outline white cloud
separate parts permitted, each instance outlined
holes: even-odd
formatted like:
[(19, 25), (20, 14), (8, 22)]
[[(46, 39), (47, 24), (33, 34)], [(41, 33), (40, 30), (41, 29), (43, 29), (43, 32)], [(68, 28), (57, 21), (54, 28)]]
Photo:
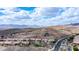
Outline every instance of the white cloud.
[(57, 25), (66, 24), (75, 23), (79, 23), (79, 8), (78, 7), (76, 8), (69, 8), (65, 9), (62, 13), (61, 12), (59, 16), (53, 17), (45, 20), (48, 20), (48, 23), (50, 23), (46, 25)]
[(47, 26), (64, 24), (75, 23), (79, 22), (79, 8), (78, 7), (74, 8), (73, 7), (69, 8), (61, 7), (62, 8), (54, 7), (47, 7), (43, 8), (42, 6), (42, 8), (38, 7), (40, 8), (35, 8), (32, 13), (29, 13), (29, 11), (23, 10), (16, 8), (4, 8), (0, 9), (0, 12), (4, 13), (5, 15), (0, 16), (0, 25), (1, 23), (10, 24), (21, 24), (32, 25)]
[(66, 8), (54, 7), (44, 7), (40, 8), (41, 7), (37, 8), (34, 10), (34, 13), (32, 13), (32, 16), (40, 17), (38, 16), (43, 17), (47, 17), (45, 18), (49, 17), (47, 18), (59, 16), (61, 13), (62, 12), (66, 10)]
[(0, 16), (0, 24), (4, 23), (2, 24), (6, 23), (4, 24), (16, 24), (14, 23), (18, 24), (16, 23), (21, 24), (22, 24), (28, 20), (26, 19), (31, 19), (31, 18), (28, 11), (17, 9), (19, 8), (0, 8), (0, 12), (4, 13), (4, 15)]

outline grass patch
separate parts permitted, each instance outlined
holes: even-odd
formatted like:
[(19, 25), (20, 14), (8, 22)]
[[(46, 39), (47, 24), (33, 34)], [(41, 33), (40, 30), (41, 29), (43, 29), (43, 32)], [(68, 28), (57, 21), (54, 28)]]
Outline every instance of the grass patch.
[(73, 48), (74, 51), (79, 51), (79, 50), (75, 45)]
[(46, 45), (42, 42), (35, 42), (33, 45), (36, 47), (44, 47)]

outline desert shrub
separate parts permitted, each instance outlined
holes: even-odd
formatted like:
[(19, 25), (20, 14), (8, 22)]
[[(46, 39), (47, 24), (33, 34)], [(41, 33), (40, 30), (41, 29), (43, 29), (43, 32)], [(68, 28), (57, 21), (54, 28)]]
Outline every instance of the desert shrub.
[(56, 43), (55, 41), (50, 41), (50, 45), (52, 45)]
[(38, 41), (32, 44), (36, 47), (44, 47), (45, 45), (45, 43), (43, 42)]
[(2, 35), (1, 38), (2, 39), (5, 37)]
[(78, 35), (79, 35), (79, 33), (75, 34)]
[(71, 36), (70, 39), (74, 39), (74, 36)]
[(69, 40), (67, 41), (72, 42), (74, 38), (74, 36), (73, 35), (67, 39)]
[(79, 51), (79, 50), (75, 45), (73, 48), (74, 51)]
[(49, 34), (49, 33), (46, 32), (44, 35), (45, 37), (50, 35)]

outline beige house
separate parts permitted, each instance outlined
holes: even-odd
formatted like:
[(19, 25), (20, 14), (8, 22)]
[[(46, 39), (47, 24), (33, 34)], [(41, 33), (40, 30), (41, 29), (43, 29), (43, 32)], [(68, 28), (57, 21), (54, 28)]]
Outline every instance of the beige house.
[(73, 38), (73, 43), (77, 45), (79, 45), (79, 34), (78, 36), (75, 36), (74, 40)]

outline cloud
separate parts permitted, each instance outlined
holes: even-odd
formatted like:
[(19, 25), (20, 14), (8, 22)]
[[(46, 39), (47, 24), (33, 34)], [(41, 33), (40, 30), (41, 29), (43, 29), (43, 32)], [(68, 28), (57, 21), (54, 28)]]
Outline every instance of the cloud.
[[(59, 20), (61, 20), (61, 24), (67, 24), (74, 23), (78, 23), (79, 21), (79, 8), (77, 7), (73, 7), (71, 8), (70, 8), (64, 11), (60, 16)], [(61, 17), (62, 19), (63, 20), (60, 19)]]
[(0, 8), (0, 12), (4, 14), (5, 15), (0, 14), (1, 15), (0, 18), (0, 24), (23, 24), (25, 21), (27, 24), (26, 20), (27, 22), (27, 19), (31, 19), (31, 18), (28, 11), (23, 10), (16, 8)]
[(59, 16), (65, 9), (66, 11), (66, 8), (54, 7), (47, 7), (43, 8), (36, 8), (34, 11), (33, 15), (31, 16), (36, 16), (36, 17), (40, 16), (46, 18), (44, 17), (49, 18)]
[(60, 16), (64, 11), (68, 9), (66, 6), (66, 8), (62, 7), (64, 8), (56, 7), (46, 7), (44, 8), (36, 8), (31, 15), (31, 16), (33, 20), (34, 22), (35, 20), (35, 23), (40, 25), (43, 26), (53, 25), (57, 25), (58, 21), (58, 19), (56, 22), (56, 19), (61, 18)]
[(18, 8), (14, 8), (16, 7), (12, 8), (0, 8), (0, 24), (20, 24), (33, 25), (46, 26), (59, 25), (66, 24), (75, 23), (79, 22), (79, 8), (77, 7), (38, 7), (33, 9), (31, 13), (29, 11)]
[[(70, 23), (79, 23), (79, 8), (78, 7), (71, 7), (71, 8), (68, 7), (68, 8), (62, 8), (64, 10), (58, 14), (60, 14), (55, 16), (55, 17), (51, 17), (51, 18), (45, 19), (43, 20), (43, 22), (41, 22), (41, 25), (44, 25), (45, 22), (45, 26), (47, 25), (47, 26), (52, 26), (52, 25), (63, 25), (63, 24), (70, 24)], [(51, 8), (49, 11), (46, 11), (48, 13), (50, 10), (52, 10)], [(51, 12), (52, 14), (53, 12)], [(58, 12), (59, 12), (59, 11)], [(42, 21), (42, 20), (41, 21)]]
[(28, 12), (27, 12), (23, 10), (19, 12), (17, 12), (14, 16), (14, 18), (19, 19), (31, 19), (31, 18)]

